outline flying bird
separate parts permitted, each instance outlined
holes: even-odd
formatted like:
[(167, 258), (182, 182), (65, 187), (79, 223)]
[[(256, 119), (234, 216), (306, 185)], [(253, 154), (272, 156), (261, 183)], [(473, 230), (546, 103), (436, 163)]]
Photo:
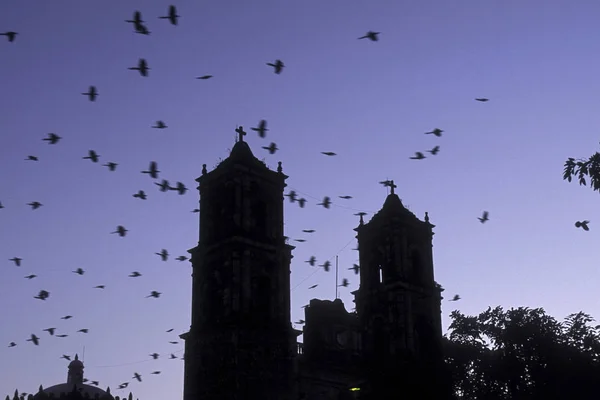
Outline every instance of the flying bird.
[(325, 272), (329, 272), (331, 264), (331, 262), (330, 261), (326, 261), (321, 265), (319, 265), (321, 268), (322, 266)]
[(8, 32), (0, 33), (0, 35), (5, 36), (7, 36), (8, 41), (10, 42), (14, 42), (17, 34), (18, 34), (17, 32), (9, 31)]
[(486, 102), (490, 100), (486, 98), (485, 98), (475, 98), (475, 100), (481, 102)]
[(421, 152), (417, 152), (416, 151), (415, 156), (409, 158), (411, 159), (420, 160), (426, 158)]
[(378, 41), (379, 39), (378, 34), (379, 36), (380, 32), (369, 31), (363, 36), (358, 38), (359, 40), (362, 39), (368, 39), (372, 41)]
[(360, 274), (359, 273), (360, 267), (358, 264), (353, 264), (353, 267), (347, 269), (352, 270), (353, 270), (356, 275)]
[(142, 23), (135, 23), (134, 26), (135, 31), (134, 32), (139, 34), (148, 35), (151, 33), (146, 26)]
[(57, 328), (46, 328), (48, 329), (43, 329), (43, 331), (47, 331), (51, 336), (53, 336), (56, 329)]
[(93, 288), (101, 289), (104, 289), (105, 287), (105, 285), (98, 285)]
[(31, 341), (35, 346), (39, 345), (39, 339), (35, 334), (31, 334), (30, 339), (27, 339), (27, 341)]
[(130, 67), (127, 69), (131, 70), (135, 70), (139, 71), (140, 75), (144, 77), (148, 77), (148, 72), (150, 69), (147, 64), (147, 62), (144, 58), (140, 58), (138, 62), (138, 63), (137, 67)]
[(127, 20), (124, 22), (136, 24), (141, 24), (145, 22), (142, 19), (142, 17), (141, 12), (136, 10), (133, 15), (133, 19), (131, 20)]
[(159, 186), (161, 192), (168, 192), (166, 191), (170, 190), (170, 186), (168, 180), (163, 179), (160, 183), (155, 182), (155, 185)]
[(61, 137), (54, 133), (49, 133), (47, 138), (43, 138), (42, 140), (44, 141), (48, 141), (49, 144), (56, 144), (61, 138)]
[(113, 162), (107, 162), (109, 163), (102, 165), (108, 167), (109, 171), (115, 171), (118, 164)]
[(61, 319), (66, 320), (70, 319), (73, 317), (69, 315), (68, 315), (66, 316), (61, 317)]
[(305, 204), (307, 200), (305, 198), (301, 198), (297, 200), (300, 207), (303, 208), (304, 208)]
[(14, 342), (10, 342), (8, 347), (15, 347), (16, 345), (16, 343)]
[(198, 77), (195, 79), (205, 80), (209, 79), (213, 77), (213, 75), (204, 75), (199, 77)]
[(145, 297), (147, 298), (151, 297), (158, 298), (161, 294), (162, 293), (155, 291), (151, 291), (150, 295)]
[(308, 290), (316, 288), (318, 285), (319, 284), (315, 284), (307, 288), (310, 289)]
[(257, 132), (258, 132), (259, 137), (264, 138), (265, 138), (266, 134), (267, 130), (268, 132), (267, 125), (267, 121), (263, 119), (263, 120), (260, 121), (258, 127), (254, 127), (250, 129)]
[(35, 210), (42, 206), (43, 204), (39, 203), (41, 202), (35, 201), (27, 204), (32, 207), (32, 210)]
[(285, 196), (289, 197), (291, 203), (295, 202), (296, 200), (297, 193), (293, 190), (292, 189), (289, 193), (284, 195)]
[(85, 328), (79, 330), (76, 332), (87, 333), (89, 332), (89, 329)]
[(141, 273), (140, 273), (136, 271), (132, 272), (129, 276), (130, 277), (137, 277), (141, 276)]
[(274, 69), (275, 74), (280, 74), (282, 71), (284, 67), (284, 63), (280, 60), (278, 59), (274, 62), (276, 63), (268, 63), (265, 65), (272, 66)]
[(97, 163), (99, 159), (100, 156), (93, 150), (89, 150), (88, 154), (89, 155), (81, 158), (84, 159), (90, 159), (92, 162)]
[(95, 86), (90, 86), (87, 93), (82, 93), (82, 95), (86, 95), (91, 102), (94, 102), (96, 99), (98, 95), (98, 94), (97, 90)]
[(449, 301), (457, 301), (461, 299), (461, 297), (457, 294), (455, 295), (454, 295), (452, 299)]
[(158, 120), (152, 128), (160, 129), (164, 129), (168, 127), (167, 126), (164, 121), (160, 120)]
[(140, 382), (142, 382), (141, 375), (139, 373), (135, 372), (133, 378), (134, 378)]
[(169, 329), (165, 332), (168, 333), (169, 333), (173, 331), (175, 329), (172, 328), (170, 329)]
[(317, 204), (318, 205), (322, 205), (324, 208), (329, 209), (331, 204), (331, 201), (329, 197), (327, 196), (325, 196), (322, 202)]
[(588, 224), (591, 222), (587, 220), (583, 220), (585, 221), (577, 221), (575, 224), (575, 225), (577, 228), (581, 228), (586, 231), (590, 231), (589, 230)]
[(38, 276), (34, 274), (32, 274), (24, 277), (27, 279), (32, 279)]
[[(186, 261), (188, 258), (185, 256), (179, 256), (175, 259), (177, 260), (183, 262), (181, 261)], [(168, 330), (167, 332), (169, 332)]]
[(40, 290), (37, 296), (34, 296), (34, 298), (42, 300), (46, 300), (49, 296), (50, 293), (48, 291), (44, 290)]
[(273, 154), (278, 150), (277, 145), (273, 142), (271, 142), (269, 146), (264, 146), (261, 148), (268, 150), (270, 154)]
[(144, 200), (148, 199), (146, 194), (143, 190), (139, 190), (136, 194), (133, 194), (133, 197), (138, 198)]
[(429, 132), (425, 132), (425, 134), (432, 134), (436, 136), (437, 137), (441, 137), (441, 136), (444, 131), (442, 129), (436, 128), (435, 129)]
[(333, 156), (337, 155), (336, 153), (332, 152), (321, 152), (321, 154), (323, 154), (327, 156)]
[(174, 187), (170, 187), (170, 190), (173, 190), (177, 191), (179, 195), (184, 195), (188, 189), (182, 182), (177, 182), (176, 186)]
[(83, 275), (85, 272), (82, 268), (78, 268), (74, 271), (71, 272), (75, 273), (79, 275)]
[(489, 220), (489, 215), (488, 211), (484, 211), (482, 215), (482, 217), (478, 217), (478, 220), (482, 223), (484, 223)]
[(436, 146), (430, 150), (427, 151), (433, 155), (435, 155), (439, 152), (440, 146)]
[(307, 233), (313, 233), (316, 231), (312, 229), (307, 229), (309, 230), (302, 230), (302, 232)]
[(38, 157), (30, 155), (24, 160), (29, 161), (39, 161)]
[(152, 161), (149, 166), (149, 169), (145, 171), (141, 171), (141, 173), (149, 174), (151, 178), (156, 179), (158, 178), (158, 174), (162, 171), (159, 171), (157, 168), (157, 163), (154, 161)]
[(13, 257), (15, 258), (12, 258), (8, 261), (13, 261), (17, 267), (21, 266), (21, 263), (22, 259), (18, 257)]
[(162, 249), (160, 253), (154, 253), (159, 256), (160, 256), (162, 261), (167, 261), (168, 259), (169, 254), (167, 250), (166, 249)]
[(338, 287), (348, 287), (349, 283), (348, 279), (343, 277), (342, 282)]
[(110, 233), (113, 234), (117, 234), (121, 237), (125, 237), (128, 230), (123, 226), (119, 225), (118, 227), (117, 225), (116, 231)]
[(310, 266), (314, 266), (316, 262), (316, 257), (314, 256), (312, 256), (309, 258), (310, 259), (304, 262), (309, 263)]
[(341, 199), (352, 199), (352, 196), (346, 195), (344, 196), (337, 196)]
[(172, 25), (178, 25), (178, 18), (180, 17), (177, 13), (176, 7), (174, 5), (170, 5), (169, 7), (169, 11), (167, 16), (162, 16), (158, 18), (161, 19), (168, 19)]

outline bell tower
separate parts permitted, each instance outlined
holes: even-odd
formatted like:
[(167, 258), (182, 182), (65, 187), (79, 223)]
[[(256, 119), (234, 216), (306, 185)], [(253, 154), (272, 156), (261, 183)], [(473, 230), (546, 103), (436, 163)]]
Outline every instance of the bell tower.
[(441, 317), (441, 286), (434, 281), (432, 250), (433, 227), (426, 213), (425, 221), (420, 220), (404, 206), (394, 190), (396, 186), (391, 181), (391, 192), (387, 197), (381, 210), (366, 224), (361, 217), (360, 224), (356, 229), (358, 242), (360, 265), (360, 288), (354, 293), (357, 313), (363, 336), (363, 366), (367, 383), (363, 393), (366, 398), (381, 398), (387, 393), (399, 393), (408, 396), (410, 392), (419, 393), (420, 398), (442, 399), (440, 392), (430, 394), (427, 390), (439, 388), (442, 383), (435, 383), (443, 374), (440, 369), (443, 363)]
[(293, 359), (296, 353), (296, 332), (292, 327), (290, 319), (290, 265), (293, 246), (288, 245), (284, 237), (283, 194), (287, 176), (283, 174), (280, 161), (277, 171), (273, 171), (255, 157), (243, 137), (245, 133), (241, 127), (235, 130), (240, 135), (229, 156), (210, 172), (203, 165), (202, 176), (198, 179), (200, 195), (200, 230), (198, 246), (190, 250), (192, 267), (192, 314), (190, 331), (182, 336), (185, 340), (185, 365), (184, 400), (282, 399), (292, 400), (293, 374)]

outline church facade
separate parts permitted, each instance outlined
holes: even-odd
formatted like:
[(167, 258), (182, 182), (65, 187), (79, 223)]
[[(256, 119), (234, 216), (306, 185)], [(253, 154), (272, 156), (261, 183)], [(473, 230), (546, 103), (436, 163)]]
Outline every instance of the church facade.
[[(290, 268), (293, 248), (284, 235), (284, 192), (287, 178), (280, 162), (275, 172), (254, 156), (239, 128), (240, 137), (228, 157), (209, 173), (204, 165), (198, 181), (200, 194), (200, 224), (198, 245), (190, 250), (192, 267), (192, 313), (190, 330), (181, 336), (185, 343), (184, 400), (207, 400), (261, 399), (269, 400), (414, 399), (450, 400), (450, 381), (443, 361), (440, 301), (442, 288), (434, 280), (432, 249), (433, 226), (427, 216), (423, 222), (404, 207), (393, 186), (381, 210), (365, 223), (362, 217), (356, 229), (360, 263), (360, 287), (354, 292), (356, 312), (347, 312), (341, 300), (330, 301), (313, 299), (305, 309), (305, 325), (302, 332), (292, 328), (290, 310)], [(296, 342), (303, 333), (303, 343)]]

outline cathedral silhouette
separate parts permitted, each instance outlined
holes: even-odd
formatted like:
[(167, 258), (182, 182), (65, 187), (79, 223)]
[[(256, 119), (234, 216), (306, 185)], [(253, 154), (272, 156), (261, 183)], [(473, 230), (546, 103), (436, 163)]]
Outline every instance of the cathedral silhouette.
[[(280, 161), (276, 171), (270, 170), (265, 163), (256, 158), (243, 138), (243, 129), (238, 128), (239, 137), (229, 156), (209, 173), (203, 164), (202, 177), (198, 178), (200, 197), (200, 228), (198, 245), (190, 250), (192, 267), (192, 310), (190, 331), (181, 335), (185, 343), (184, 400), (214, 400), (427, 399), (451, 399), (451, 382), (443, 359), (441, 317), (441, 286), (435, 282), (432, 255), (433, 226), (426, 215), (423, 222), (406, 208), (395, 193), (393, 184), (381, 210), (365, 223), (362, 216), (356, 229), (360, 263), (360, 287), (353, 293), (357, 312), (347, 312), (340, 298), (333, 301), (313, 299), (305, 309), (305, 325), (302, 331), (292, 328), (290, 310), (290, 268), (293, 248), (284, 235), (284, 192), (286, 178)], [(296, 342), (303, 333), (303, 343)]]

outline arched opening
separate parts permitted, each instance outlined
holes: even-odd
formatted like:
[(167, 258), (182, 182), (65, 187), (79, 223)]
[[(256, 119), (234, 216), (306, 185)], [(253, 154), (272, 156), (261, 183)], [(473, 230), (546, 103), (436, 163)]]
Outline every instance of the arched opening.
[(410, 255), (411, 262), (410, 279), (413, 283), (420, 285), (425, 284), (425, 267), (422, 256), (420, 251), (416, 249), (412, 249)]

